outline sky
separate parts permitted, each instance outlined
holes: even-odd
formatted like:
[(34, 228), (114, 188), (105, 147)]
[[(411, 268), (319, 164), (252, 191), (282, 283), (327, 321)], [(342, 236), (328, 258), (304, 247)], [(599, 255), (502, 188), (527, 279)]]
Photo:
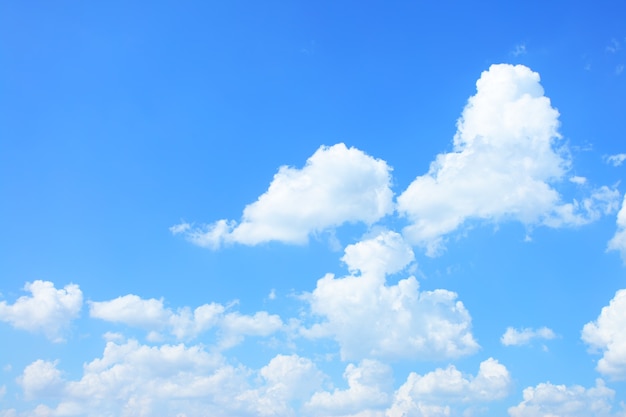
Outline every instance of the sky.
[(356, 1), (112, 1), (106, 2), (1, 2), (0, 16), (0, 417), (37, 416), (309, 416), (313, 417), (488, 416), (533, 417), (626, 416), (626, 139), (626, 7), (619, 1), (496, 2)]

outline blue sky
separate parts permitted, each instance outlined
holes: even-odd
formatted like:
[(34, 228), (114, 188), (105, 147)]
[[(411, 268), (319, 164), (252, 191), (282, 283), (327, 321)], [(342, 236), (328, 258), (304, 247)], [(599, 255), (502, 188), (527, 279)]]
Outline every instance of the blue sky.
[(0, 416), (426, 416), (626, 416), (626, 283), (626, 210), (623, 206), (626, 159), (626, 29), (623, 4), (617, 1), (516, 3), (297, 1), (35, 3), (9, 1), (0, 6), (0, 341)]

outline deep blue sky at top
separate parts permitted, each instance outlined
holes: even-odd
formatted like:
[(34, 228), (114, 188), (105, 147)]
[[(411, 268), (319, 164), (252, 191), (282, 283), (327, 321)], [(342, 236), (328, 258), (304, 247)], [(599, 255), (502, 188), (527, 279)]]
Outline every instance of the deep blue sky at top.
[[(191, 257), (184, 243), (163, 239), (169, 226), (182, 218), (192, 221), (234, 216), (265, 189), (279, 165), (300, 165), (320, 145), (343, 141), (391, 163), (398, 191), (426, 169), (435, 154), (449, 148), (455, 122), (480, 73), (492, 63), (520, 61), (540, 73), (547, 94), (561, 112), (562, 134), (578, 145), (593, 141), (601, 154), (619, 152), (619, 104), (623, 101), (624, 83), (615, 84), (613, 57), (603, 51), (624, 27), (619, 2), (377, 2), (110, 2), (103, 4), (6, 2), (0, 8), (0, 186), (6, 199), (0, 208), (6, 247), (3, 251), (4, 277), (11, 288), (32, 277), (78, 280), (101, 289), (97, 279), (115, 280), (118, 276), (128, 291), (137, 291), (129, 277), (177, 275), (185, 261), (168, 265), (168, 253)], [(516, 46), (524, 45), (531, 53), (514, 56)], [(161, 294), (157, 281), (154, 295)]]

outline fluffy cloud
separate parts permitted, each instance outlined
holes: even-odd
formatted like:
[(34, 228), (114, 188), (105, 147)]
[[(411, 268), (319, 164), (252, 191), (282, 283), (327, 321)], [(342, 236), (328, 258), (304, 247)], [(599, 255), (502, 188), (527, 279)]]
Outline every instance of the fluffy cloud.
[(204, 304), (192, 311), (189, 307), (180, 308), (176, 312), (163, 306), (163, 300), (149, 299), (143, 299), (135, 295), (129, 294), (109, 301), (95, 302), (90, 302), (90, 316), (111, 322), (117, 322), (151, 331), (154, 337), (158, 331), (167, 330), (179, 340), (186, 340), (191, 339), (208, 330), (216, 328), (220, 337), (219, 348), (224, 349), (229, 348), (241, 342), (245, 336), (267, 336), (281, 329), (283, 324), (279, 316), (270, 314), (264, 311), (257, 312), (253, 315), (244, 315), (237, 312), (226, 312), (227, 307), (217, 303)]
[(220, 220), (212, 224), (198, 228), (193, 228), (185, 223), (170, 228), (173, 234), (183, 233), (192, 243), (211, 248), (218, 248), (224, 243), (232, 242), (250, 245), (271, 241), (300, 244), (306, 243), (310, 234), (338, 226), (346, 222), (363, 222), (370, 224), (393, 211), (390, 168), (384, 161), (375, 159), (355, 148), (347, 148), (343, 143), (328, 147), (321, 147), (308, 159), (305, 166), (301, 169), (284, 166), (279, 169), (268, 189), (256, 202), (245, 207), (240, 224), (234, 221)]
[(581, 386), (576, 385), (568, 387), (564, 385), (554, 385), (550, 383), (541, 383), (534, 387), (529, 387), (523, 390), (523, 401), (516, 406), (509, 408), (509, 416), (514, 417), (553, 417), (557, 416), (578, 417), (606, 417), (611, 416), (612, 403), (615, 392), (605, 386), (603, 380), (597, 379), (595, 387), (587, 389)]
[(24, 370), (22, 375), (18, 378), (18, 382), (22, 387), (26, 399), (29, 400), (36, 398), (49, 397), (58, 394), (62, 385), (61, 372), (56, 368), (57, 362), (53, 362), (45, 361), (40, 359), (27, 366)]
[(354, 414), (367, 410), (377, 409), (381, 411), (390, 404), (393, 381), (391, 367), (378, 361), (365, 359), (358, 365), (351, 364), (347, 366), (343, 375), (348, 384), (348, 389), (336, 389), (332, 392), (326, 391), (320, 391), (315, 393), (304, 407), (316, 415), (330, 416)]
[(560, 195), (550, 184), (563, 178), (571, 163), (566, 153), (556, 148), (556, 142), (560, 137), (558, 130), (558, 111), (552, 107), (541, 86), (539, 75), (523, 65), (491, 65), (477, 82), (477, 92), (469, 100), (458, 122), (458, 129), (453, 141), (453, 152), (438, 155), (427, 174), (416, 178), (398, 198), (398, 210), (410, 220), (411, 224), (404, 229), (405, 236), (413, 242), (427, 247), (431, 256), (441, 250), (444, 236), (460, 227), (469, 218), (496, 222), (509, 219), (517, 220), (525, 224), (544, 224), (554, 227), (583, 224), (594, 220), (599, 213), (605, 213), (619, 194), (600, 191), (582, 202), (563, 204)]
[(387, 417), (397, 417), (413, 415), (428, 417), (450, 416), (456, 404), (457, 405), (469, 406), (473, 404), (493, 401), (504, 397), (508, 394), (511, 384), (511, 380), (508, 370), (495, 359), (490, 358), (480, 363), (479, 373), (475, 376), (465, 376), (452, 365), (444, 369), (439, 369), (421, 376), (413, 372), (409, 375), (406, 382), (396, 391), (392, 406), (387, 413)]
[(582, 340), (588, 344), (594, 350), (600, 350), (603, 354), (602, 358), (598, 361), (597, 368), (598, 371), (615, 379), (626, 379), (626, 332), (623, 331), (626, 327), (626, 288), (618, 291), (608, 305), (603, 308), (597, 320), (586, 324), (583, 328), (582, 333)]
[(394, 232), (383, 232), (380, 236), (346, 247), (344, 259), (350, 270), (361, 272), (341, 278), (328, 274), (317, 282), (315, 290), (306, 297), (310, 304), (312, 313), (326, 319), (301, 332), (307, 337), (332, 337), (339, 343), (342, 359), (360, 359), (368, 357), (425, 359), (456, 357), (476, 352), (478, 346), (471, 333), (471, 319), (462, 302), (458, 301), (456, 293), (441, 289), (430, 291), (420, 291), (418, 281), (413, 277), (400, 280), (396, 285), (387, 286), (385, 274), (401, 270), (413, 259), (413, 254), (400, 235)]
[(228, 364), (220, 354), (207, 352), (202, 346), (169, 345), (151, 346), (143, 345), (134, 340), (123, 342), (108, 342), (101, 357), (84, 365), (82, 378), (75, 380), (64, 380), (54, 363), (39, 360), (26, 367), (20, 382), (28, 398), (34, 400), (47, 399), (49, 403), (56, 400), (54, 407), (40, 405), (27, 415), (54, 416), (69, 415), (94, 416), (195, 416), (200, 415), (223, 416), (296, 416), (295, 408), (311, 397), (312, 393), (321, 389), (322, 383), (326, 377), (311, 360), (294, 355), (277, 355), (258, 371)]
[(623, 260), (626, 264), (626, 196), (625, 194), (621, 209), (619, 211), (617, 217), (617, 230), (613, 238), (609, 241), (607, 249), (612, 250), (619, 251)]
[(61, 380), (57, 369), (50, 363), (38, 361), (28, 366), (25, 371), (24, 382), (27, 374), (34, 383), (24, 384), (25, 391), (28, 386), (32, 395), (35, 387), (38, 392), (54, 383), (59, 402), (54, 409), (42, 406), (37, 407), (41, 415), (75, 415), (92, 416), (115, 415), (152, 415), (157, 416), (176, 415), (179, 411), (190, 412), (195, 408), (185, 404), (192, 399), (204, 407), (204, 414), (225, 415), (221, 410), (230, 407), (227, 393), (231, 390), (239, 391), (246, 384), (242, 371), (227, 365), (219, 355), (208, 353), (198, 346), (187, 347), (182, 345), (145, 346), (133, 340), (120, 344), (108, 342), (102, 357), (84, 365), (82, 379), (75, 381)]
[(294, 415), (290, 404), (295, 400), (302, 402), (310, 397), (313, 392), (319, 389), (325, 376), (320, 372), (311, 360), (294, 355), (278, 355), (259, 371), (264, 383), (258, 388), (247, 391), (237, 396), (237, 400), (247, 405), (248, 410), (254, 415), (267, 416), (281, 416)]
[(55, 342), (63, 341), (63, 333), (69, 326), (70, 322), (78, 316), (82, 307), (83, 295), (77, 284), (68, 284), (62, 289), (56, 289), (52, 282), (38, 280), (24, 285), (24, 290), (30, 292), (32, 296), (22, 296), (11, 305), (4, 301), (0, 301), (0, 320), (7, 322), (16, 328), (23, 329), (28, 331), (44, 333), (49, 339)]
[(535, 330), (530, 328), (526, 328), (519, 330), (509, 327), (500, 339), (502, 344), (506, 346), (517, 346), (529, 344), (534, 339), (544, 339), (548, 340), (553, 339), (556, 337), (555, 333), (549, 328), (545, 327)]

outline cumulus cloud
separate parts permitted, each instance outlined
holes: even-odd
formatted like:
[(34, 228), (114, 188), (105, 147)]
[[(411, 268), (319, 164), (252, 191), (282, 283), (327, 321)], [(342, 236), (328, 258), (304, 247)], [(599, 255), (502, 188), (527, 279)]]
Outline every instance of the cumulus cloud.
[(626, 153), (622, 153), (618, 154), (610, 155), (605, 158), (607, 163), (608, 163), (616, 167), (621, 166), (622, 164), (626, 159)]
[(175, 415), (180, 411), (190, 412), (195, 408), (185, 409), (185, 403), (192, 399), (205, 408), (202, 414), (224, 415), (220, 408), (230, 406), (227, 393), (231, 390), (241, 390), (246, 383), (241, 371), (225, 363), (219, 355), (208, 353), (198, 346), (187, 347), (182, 344), (176, 345), (146, 346), (132, 340), (121, 344), (108, 341), (102, 356), (84, 365), (82, 377), (76, 381), (61, 380), (58, 376), (60, 372), (52, 363), (38, 361), (26, 368), (25, 375), (29, 370), (30, 378), (34, 382), (29, 385), (23, 383), (25, 391), (34, 395), (53, 384), (56, 390), (58, 403), (54, 409), (39, 405), (39, 410), (46, 415), (76, 415), (91, 416), (114, 415), (151, 415), (158, 416)]
[(508, 327), (506, 331), (500, 339), (501, 343), (506, 346), (518, 346), (530, 344), (535, 339), (543, 339), (548, 340), (553, 339), (557, 336), (551, 329), (544, 327), (535, 330), (531, 328), (525, 328), (518, 330), (512, 327)]
[(582, 340), (589, 345), (593, 351), (601, 351), (603, 355), (597, 365), (597, 370), (601, 373), (615, 379), (626, 379), (626, 332), (623, 331), (626, 327), (626, 288), (616, 292), (614, 298), (610, 301), (609, 305), (602, 308), (600, 315), (597, 320), (586, 324), (583, 328), (582, 333)]
[(237, 400), (247, 405), (247, 410), (255, 415), (266, 416), (282, 416), (293, 415), (292, 402), (297, 401), (302, 402), (309, 398), (313, 392), (320, 388), (325, 376), (310, 359), (301, 357), (297, 355), (278, 355), (259, 371), (263, 381), (260, 387), (246, 391), (237, 396)]
[(309, 158), (302, 169), (283, 166), (274, 177), (267, 191), (255, 202), (245, 207), (241, 221), (220, 220), (208, 225), (192, 228), (187, 222), (169, 228), (174, 234), (181, 233), (192, 242), (198, 245), (215, 249), (226, 243), (237, 243), (251, 245), (272, 241), (300, 244), (306, 243), (310, 234), (339, 226), (347, 222), (362, 222), (370, 224), (393, 212), (390, 168), (384, 161), (373, 158), (355, 148), (348, 148), (341, 143), (330, 147), (322, 146)]
[(346, 415), (352, 415), (367, 410), (371, 412), (377, 411), (382, 412), (390, 404), (393, 382), (392, 371), (389, 366), (378, 361), (365, 359), (357, 365), (351, 364), (347, 366), (343, 375), (348, 384), (348, 389), (336, 389), (332, 392), (326, 391), (319, 391), (314, 394), (305, 406), (312, 414), (325, 416)]
[(322, 317), (323, 321), (301, 331), (305, 337), (332, 337), (339, 343), (341, 356), (345, 359), (380, 358), (410, 358), (424, 360), (436, 358), (460, 357), (474, 352), (479, 348), (471, 333), (471, 319), (462, 302), (457, 300), (457, 294), (448, 290), (420, 291), (418, 281), (413, 277), (406, 278), (391, 286), (386, 284), (386, 274), (400, 270), (413, 260), (413, 252), (398, 233), (387, 231), (376, 237), (347, 247), (343, 259), (353, 273), (343, 278), (335, 278), (333, 274), (328, 274), (317, 282), (315, 290), (306, 296), (314, 315)]
[(63, 333), (69, 326), (71, 321), (79, 316), (83, 300), (83, 295), (78, 285), (72, 284), (67, 285), (62, 289), (56, 289), (52, 282), (38, 280), (24, 285), (24, 290), (31, 293), (31, 296), (23, 296), (17, 299), (14, 304), (9, 304), (5, 301), (0, 301), (0, 319), (16, 328), (34, 332), (44, 333), (49, 339), (55, 342), (60, 342), (64, 340)]
[(387, 413), (387, 417), (416, 416), (432, 417), (449, 416), (458, 407), (469, 406), (473, 404), (493, 401), (505, 397), (509, 392), (511, 385), (510, 375), (506, 367), (493, 358), (489, 358), (481, 363), (477, 376), (465, 376), (452, 365), (444, 369), (439, 368), (432, 372), (422, 375), (413, 372), (409, 374), (405, 383), (396, 391), (392, 405)]
[(39, 360), (26, 367), (21, 381), (25, 394), (33, 401), (43, 401), (54, 406), (40, 405), (27, 415), (53, 416), (64, 415), (79, 415), (89, 417), (97, 417), (106, 415), (135, 416), (189, 416), (208, 415), (220, 417), (296, 416), (295, 408), (311, 397), (312, 393), (321, 390), (322, 383), (327, 378), (310, 359), (294, 355), (278, 355), (271, 359), (267, 365), (256, 371), (244, 367), (231, 365), (218, 353), (209, 353), (202, 345), (188, 346), (182, 344), (153, 346), (143, 345), (134, 340), (123, 342), (108, 342), (101, 356), (84, 365), (82, 376), (76, 380), (63, 379), (56, 363)]
[(612, 239), (608, 243), (607, 250), (612, 251), (619, 251), (623, 261), (626, 263), (626, 194), (623, 201), (622, 206), (617, 215), (617, 230), (615, 234)]
[(556, 416), (579, 417), (606, 417), (611, 416), (612, 403), (615, 392), (605, 386), (603, 380), (597, 379), (596, 386), (587, 389), (579, 385), (569, 386), (552, 384), (548, 382), (539, 384), (535, 387), (529, 387), (523, 390), (523, 401), (516, 406), (509, 408), (508, 412), (511, 417), (551, 417)]
[(585, 224), (596, 219), (598, 214), (606, 211), (606, 197), (615, 199), (618, 195), (602, 192), (581, 202), (563, 204), (560, 195), (551, 184), (562, 179), (572, 163), (564, 147), (558, 148), (559, 132), (558, 110), (553, 108), (540, 83), (539, 74), (522, 65), (492, 65), (476, 83), (477, 91), (469, 100), (457, 124), (458, 128), (453, 141), (453, 151), (438, 155), (426, 175), (417, 177), (398, 198), (398, 210), (412, 223), (404, 229), (404, 235), (412, 242), (426, 247), (429, 255), (435, 255), (442, 250), (444, 236), (462, 226), (467, 220), (474, 219), (493, 222), (516, 220), (528, 225), (543, 224), (553, 227)]
[(95, 302), (89, 302), (90, 308), (90, 316), (111, 322), (123, 323), (129, 326), (141, 328), (150, 331), (150, 338), (157, 341), (161, 338), (158, 332), (167, 330), (179, 340), (188, 340), (196, 337), (203, 332), (216, 328), (220, 338), (219, 347), (223, 349), (230, 348), (241, 342), (245, 336), (267, 336), (281, 329), (283, 324), (279, 316), (270, 314), (264, 311), (257, 312), (253, 315), (246, 315), (235, 312), (227, 312), (228, 307), (217, 303), (203, 304), (192, 311), (189, 307), (179, 308), (177, 311), (164, 307), (163, 300), (151, 299), (143, 299), (133, 294), (129, 294), (109, 301)]
[(57, 362), (46, 361), (39, 359), (26, 367), (21, 375), (18, 379), (18, 383), (22, 386), (26, 400), (30, 400), (36, 398), (41, 398), (53, 396), (59, 394), (62, 384), (61, 372), (56, 368)]

